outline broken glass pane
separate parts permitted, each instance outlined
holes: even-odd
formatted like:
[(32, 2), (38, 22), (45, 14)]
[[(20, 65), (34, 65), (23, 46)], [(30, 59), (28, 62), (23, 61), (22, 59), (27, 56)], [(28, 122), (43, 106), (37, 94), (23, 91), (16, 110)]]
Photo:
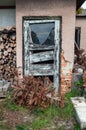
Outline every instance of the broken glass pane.
[(55, 26), (54, 22), (50, 22), (52, 23), (31, 23), (30, 26), (31, 32), (32, 42), (36, 44), (47, 45), (54, 45), (54, 24)]

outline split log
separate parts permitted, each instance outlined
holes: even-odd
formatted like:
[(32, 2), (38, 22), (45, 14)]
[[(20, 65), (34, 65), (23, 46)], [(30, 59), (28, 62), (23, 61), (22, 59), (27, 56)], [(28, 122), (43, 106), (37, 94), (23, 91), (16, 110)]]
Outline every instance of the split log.
[(4, 49), (4, 44), (2, 42), (0, 45), (0, 49)]

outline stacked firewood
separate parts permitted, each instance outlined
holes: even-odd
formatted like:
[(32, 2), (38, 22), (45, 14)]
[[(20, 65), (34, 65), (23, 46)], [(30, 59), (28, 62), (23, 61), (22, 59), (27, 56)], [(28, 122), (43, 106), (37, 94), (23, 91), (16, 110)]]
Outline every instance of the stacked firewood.
[(16, 28), (14, 27), (7, 29), (0, 29), (0, 79), (2, 79), (2, 78), (8, 81), (13, 78), (13, 73), (16, 67)]
[(78, 48), (77, 44), (75, 42), (75, 56), (74, 63), (75, 69), (80, 68), (84, 69), (82, 70), (86, 69), (86, 50)]
[(78, 64), (86, 68), (86, 51), (83, 49), (78, 49), (80, 50), (76, 50), (76, 53), (77, 59), (75, 63), (77, 62)]

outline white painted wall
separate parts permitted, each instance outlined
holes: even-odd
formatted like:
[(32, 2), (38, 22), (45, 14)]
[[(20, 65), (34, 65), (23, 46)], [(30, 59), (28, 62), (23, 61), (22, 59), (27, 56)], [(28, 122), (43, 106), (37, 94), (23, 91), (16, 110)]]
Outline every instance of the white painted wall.
[(16, 20), (16, 15), (15, 17), (16, 13), (15, 9), (0, 9), (0, 27), (4, 27), (13, 26), (17, 23), (15, 22)]

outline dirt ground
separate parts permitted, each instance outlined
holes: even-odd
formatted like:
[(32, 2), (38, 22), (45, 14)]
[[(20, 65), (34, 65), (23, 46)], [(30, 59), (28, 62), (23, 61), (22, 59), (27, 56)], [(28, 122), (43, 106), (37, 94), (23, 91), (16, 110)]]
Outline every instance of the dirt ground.
[[(36, 115), (33, 114), (29, 111), (25, 109), (26, 110), (12, 110), (4, 106), (2, 100), (0, 103), (1, 108), (0, 106), (0, 130), (78, 130), (80, 129), (75, 128), (77, 129), (74, 129), (74, 124), (75, 126), (76, 122), (74, 118), (75, 117), (73, 117), (68, 120), (64, 120), (61, 118), (57, 116), (53, 119), (52, 119), (51, 123), (52, 124), (46, 127), (45, 126), (37, 129), (38, 128), (33, 127), (29, 127), (29, 125), (31, 125), (34, 121), (35, 118), (37, 118)], [(26, 125), (22, 127), (18, 127), (16, 126), (20, 126), (18, 125), (22, 126), (22, 124), (27, 124), (27, 128)]]

